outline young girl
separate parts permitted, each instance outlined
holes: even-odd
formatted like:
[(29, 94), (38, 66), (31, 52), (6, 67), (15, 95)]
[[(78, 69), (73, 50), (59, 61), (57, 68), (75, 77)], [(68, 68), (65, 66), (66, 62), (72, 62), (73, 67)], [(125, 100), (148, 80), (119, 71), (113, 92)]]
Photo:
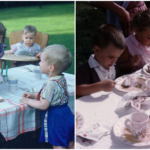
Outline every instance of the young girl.
[(126, 39), (126, 44), (127, 46), (124, 52), (121, 56), (117, 63), (120, 67), (124, 73), (130, 73), (137, 70), (142, 68), (146, 63), (150, 62), (150, 11), (149, 9), (141, 12), (138, 12), (133, 18), (131, 22), (131, 29), (133, 30), (133, 34), (132, 34), (127, 38)]
[[(38, 94), (34, 94), (24, 93), (23, 97), (20, 101), (28, 105), (37, 109), (41, 109), (42, 111), (43, 124), (40, 137), (40, 142), (48, 142), (52, 144), (54, 148), (58, 149), (59, 148), (73, 148), (74, 146), (74, 117), (70, 109), (67, 104), (68, 102), (69, 96), (68, 94), (66, 81), (62, 72), (66, 71), (71, 65), (72, 63), (72, 58), (71, 54), (65, 46), (59, 45), (52, 45), (45, 48), (43, 53), (41, 54), (40, 69), (42, 73), (50, 75), (49, 76), (49, 77)], [(37, 101), (34, 100), (36, 97)]]
[(112, 91), (115, 85), (115, 81), (112, 81), (117, 77), (115, 76), (120, 76), (119, 75), (114, 66), (114, 64), (120, 56), (125, 48), (126, 46), (124, 38), (122, 34), (117, 28), (112, 25), (106, 24), (108, 25), (103, 25), (99, 27), (95, 33), (93, 40), (94, 44), (94, 55), (91, 55), (87, 63), (83, 64), (82, 66), (78, 68), (76, 75), (76, 95), (79, 96), (89, 95), (89, 94), (100, 91)]
[(6, 48), (6, 45), (4, 43), (6, 36), (6, 29), (2, 23), (0, 21), (0, 58), (3, 57), (4, 53), (4, 48)]

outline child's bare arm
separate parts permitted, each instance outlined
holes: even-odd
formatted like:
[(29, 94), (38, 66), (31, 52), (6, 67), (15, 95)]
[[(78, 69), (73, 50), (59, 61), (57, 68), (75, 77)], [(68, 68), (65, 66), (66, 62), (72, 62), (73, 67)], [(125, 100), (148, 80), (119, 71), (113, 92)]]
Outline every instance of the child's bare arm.
[(42, 57), (41, 56), (41, 53), (43, 52), (39, 52), (36, 56), (38, 58)]
[(38, 94), (39, 93), (25, 93), (24, 92), (23, 97), (28, 98), (36, 99)]
[(79, 96), (89, 95), (90, 94), (101, 91), (105, 91), (107, 92), (112, 91), (115, 86), (116, 82), (108, 79), (107, 79), (103, 80), (103, 81), (91, 84), (88, 84), (76, 85), (76, 95)]
[(39, 101), (33, 100), (34, 99), (25, 98), (23, 97), (20, 101), (36, 109), (45, 110), (50, 106), (50, 102), (48, 100), (44, 99), (43, 99)]
[(6, 54), (13, 54), (13, 51), (11, 50), (7, 50), (3, 52)]
[(125, 22), (129, 22), (131, 18), (129, 12), (121, 6), (116, 3), (112, 1), (105, 1), (107, 2), (103, 1), (91, 1), (89, 2), (97, 6), (102, 7), (103, 7), (112, 11), (119, 15), (119, 17), (120, 21)]

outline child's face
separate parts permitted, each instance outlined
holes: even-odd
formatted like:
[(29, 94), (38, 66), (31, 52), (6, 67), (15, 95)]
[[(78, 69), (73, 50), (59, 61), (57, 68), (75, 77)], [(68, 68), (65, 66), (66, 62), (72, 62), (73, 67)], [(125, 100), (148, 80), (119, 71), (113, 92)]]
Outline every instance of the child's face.
[(49, 66), (46, 60), (46, 56), (44, 52), (41, 54), (41, 60), (39, 64), (40, 65), (40, 69), (41, 73), (48, 74), (49, 74)]
[(95, 54), (94, 58), (106, 69), (110, 69), (108, 68), (111, 67), (117, 60), (119, 56), (120, 58), (121, 53), (122, 55), (123, 50), (117, 48), (111, 44), (109, 44), (106, 48), (102, 49), (101, 50), (98, 46), (94, 46), (94, 52)]
[(27, 33), (22, 35), (22, 40), (23, 40), (25, 45), (28, 47), (29, 47), (34, 43), (35, 37), (35, 33), (31, 32), (32, 33)]
[(141, 44), (146, 46), (150, 46), (150, 28), (146, 28), (146, 29), (141, 31), (141, 30), (136, 29), (135, 34), (135, 35), (137, 39)]

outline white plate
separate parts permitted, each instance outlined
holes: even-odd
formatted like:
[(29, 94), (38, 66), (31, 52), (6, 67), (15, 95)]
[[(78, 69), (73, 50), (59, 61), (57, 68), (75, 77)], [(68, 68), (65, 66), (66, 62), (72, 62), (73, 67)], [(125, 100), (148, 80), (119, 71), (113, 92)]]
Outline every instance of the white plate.
[[(130, 75), (126, 75), (122, 76), (118, 78), (115, 80), (116, 82), (115, 88), (120, 91), (127, 92), (136, 91), (141, 92), (143, 91), (139, 88), (133, 87), (126, 88), (122, 87), (122, 85), (123, 81)], [(138, 77), (140, 75), (134, 75)]]
[(129, 116), (130, 115), (126, 116), (125, 116), (119, 119), (116, 123), (113, 128), (113, 132), (116, 138), (122, 142), (128, 145), (133, 146), (146, 146), (150, 145), (150, 131), (148, 131), (148, 136), (142, 141), (137, 141), (133, 139), (130, 131), (125, 127), (125, 122), (127, 118), (128, 120)]
[(76, 131), (80, 131), (78, 130), (83, 126), (84, 122), (83, 116), (78, 112), (76, 112)]
[(150, 73), (147, 72), (148, 66), (148, 64), (150, 67), (150, 64), (149, 64), (148, 63), (144, 65), (143, 69), (142, 69), (145, 74), (150, 75)]

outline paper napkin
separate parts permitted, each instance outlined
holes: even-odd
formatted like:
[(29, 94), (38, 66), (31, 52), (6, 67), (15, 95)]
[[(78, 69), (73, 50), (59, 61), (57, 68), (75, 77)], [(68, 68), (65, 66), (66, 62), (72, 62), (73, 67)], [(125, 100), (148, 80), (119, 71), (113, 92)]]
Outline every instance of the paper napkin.
[(79, 136), (87, 140), (94, 141), (99, 141), (102, 137), (107, 135), (110, 134), (110, 131), (101, 125), (102, 124), (97, 123), (88, 128), (82, 128), (78, 131), (77, 136)]

